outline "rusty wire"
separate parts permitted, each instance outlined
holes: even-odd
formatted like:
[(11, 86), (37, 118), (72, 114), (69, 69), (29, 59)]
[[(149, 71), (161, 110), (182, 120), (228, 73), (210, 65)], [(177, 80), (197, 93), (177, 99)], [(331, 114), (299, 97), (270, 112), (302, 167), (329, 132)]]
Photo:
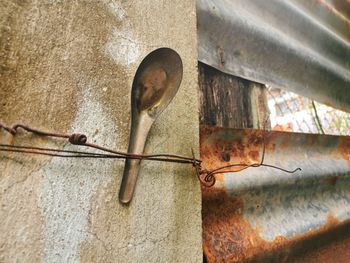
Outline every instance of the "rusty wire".
[[(263, 141), (262, 146), (263, 146), (261, 158), (260, 162), (258, 163), (247, 164), (243, 163), (235, 164), (231, 164), (220, 167), (217, 168), (210, 171), (202, 171), (203, 174), (205, 174), (204, 179), (204, 181), (209, 187), (215, 184), (215, 174), (226, 173), (233, 173), (242, 171), (249, 168), (267, 167), (279, 170), (288, 173), (294, 173), (302, 170), (299, 167), (293, 170), (289, 170), (276, 166), (264, 163), (265, 155), (266, 151), (266, 147), (265, 138), (266, 134), (264, 131), (263, 136)], [(239, 169), (228, 169), (231, 168), (235, 168), (237, 167), (242, 167)], [(263, 130), (265, 131), (266, 121)]]
[[(265, 132), (263, 139), (263, 151), (261, 160), (259, 163), (247, 164), (231, 164), (211, 170), (202, 169), (202, 160), (196, 158), (192, 148), (192, 158), (173, 154), (151, 154), (151, 155), (127, 153), (110, 149), (102, 146), (90, 143), (87, 141), (87, 137), (83, 134), (78, 133), (68, 134), (48, 132), (30, 127), (22, 124), (16, 124), (11, 127), (7, 126), (0, 122), (0, 130), (2, 129), (14, 136), (17, 134), (17, 130), (20, 128), (26, 131), (40, 136), (61, 138), (68, 139), (68, 142), (74, 145), (83, 146), (95, 149), (105, 153), (99, 153), (87, 151), (77, 151), (56, 149), (31, 146), (27, 146), (4, 144), (0, 144), (0, 152), (13, 152), (31, 154), (44, 155), (53, 157), (72, 158), (87, 158), (134, 159), (155, 161), (172, 162), (177, 163), (192, 164), (196, 171), (198, 178), (203, 185), (210, 187), (214, 185), (216, 180), (214, 175), (219, 173), (238, 172), (248, 168), (264, 166), (280, 170), (289, 173), (293, 173), (302, 169), (298, 168), (290, 171), (273, 165), (266, 164), (264, 163), (265, 151)], [(228, 169), (235, 167), (243, 167), (237, 170)]]

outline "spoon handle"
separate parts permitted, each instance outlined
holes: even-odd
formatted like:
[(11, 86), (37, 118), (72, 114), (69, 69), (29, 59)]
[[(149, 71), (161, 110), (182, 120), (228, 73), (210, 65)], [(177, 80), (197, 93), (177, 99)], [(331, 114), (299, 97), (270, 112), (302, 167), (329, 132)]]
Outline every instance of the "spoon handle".
[[(139, 154), (143, 154), (145, 143), (148, 136), (149, 131), (155, 119), (150, 118), (146, 115), (140, 115), (133, 117), (129, 142), (128, 153)], [(140, 167), (141, 160), (137, 159), (126, 159), (122, 181), (119, 193), (119, 199), (122, 204), (127, 204), (131, 201), (135, 187)]]

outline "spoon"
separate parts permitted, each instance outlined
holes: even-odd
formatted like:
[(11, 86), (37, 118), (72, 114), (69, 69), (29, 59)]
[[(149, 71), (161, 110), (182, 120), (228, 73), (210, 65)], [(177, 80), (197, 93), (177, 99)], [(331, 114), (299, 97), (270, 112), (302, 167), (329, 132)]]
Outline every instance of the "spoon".
[[(133, 81), (131, 97), (131, 108), (132, 112), (131, 121), (131, 129), (129, 142), (128, 153), (139, 154), (143, 153), (146, 140), (150, 129), (155, 120), (168, 105), (174, 97), (181, 83), (183, 71), (182, 61), (179, 55), (173, 50), (169, 48), (161, 48), (152, 52), (145, 57), (138, 68)], [(139, 171), (141, 159), (126, 159), (122, 181), (119, 193), (119, 199), (121, 203), (128, 204), (132, 198)]]

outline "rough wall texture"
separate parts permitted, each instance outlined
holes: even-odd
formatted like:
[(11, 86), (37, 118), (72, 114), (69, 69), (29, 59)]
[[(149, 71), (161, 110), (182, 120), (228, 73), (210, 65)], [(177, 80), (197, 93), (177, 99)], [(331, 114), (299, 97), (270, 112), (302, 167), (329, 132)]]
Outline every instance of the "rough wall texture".
[[(198, 121), (195, 1), (180, 0), (176, 1), (156, 0), (140, 1), (65, 1), (53, 0), (41, 1), (5, 0), (0, 2), (0, 119), (9, 124), (20, 121), (35, 127), (69, 133), (76, 131), (85, 133), (92, 142), (123, 150), (127, 149), (130, 117), (130, 91), (134, 73), (143, 57), (156, 48), (165, 46), (175, 49), (184, 60), (184, 77), (178, 95), (153, 126), (145, 152), (168, 152), (190, 156), (190, 147), (198, 149)], [(189, 165), (143, 162), (133, 201), (129, 207), (121, 206), (117, 199), (123, 168), (123, 161), (111, 160), (74, 160), (0, 153), (0, 262), (202, 262), (201, 237), (201, 212), (200, 187)], [(22, 133), (14, 138), (0, 131), (0, 143), (31, 144), (69, 149), (73, 147), (59, 140), (47, 140)]]

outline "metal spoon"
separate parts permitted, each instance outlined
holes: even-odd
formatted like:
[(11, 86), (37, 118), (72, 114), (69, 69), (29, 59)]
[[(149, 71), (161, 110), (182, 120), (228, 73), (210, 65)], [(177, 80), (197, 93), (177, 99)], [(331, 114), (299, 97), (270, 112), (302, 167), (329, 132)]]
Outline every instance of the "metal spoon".
[[(132, 87), (131, 100), (132, 115), (131, 122), (131, 128), (128, 152), (136, 154), (143, 154), (145, 143), (150, 129), (155, 120), (171, 101), (175, 95), (181, 83), (183, 71), (182, 61), (180, 57), (174, 50), (167, 48), (160, 48), (147, 55), (141, 63), (135, 75)], [(125, 164), (124, 172), (119, 194), (119, 199), (121, 203), (128, 204), (132, 198), (140, 166), (140, 160), (134, 159), (126, 159)]]

